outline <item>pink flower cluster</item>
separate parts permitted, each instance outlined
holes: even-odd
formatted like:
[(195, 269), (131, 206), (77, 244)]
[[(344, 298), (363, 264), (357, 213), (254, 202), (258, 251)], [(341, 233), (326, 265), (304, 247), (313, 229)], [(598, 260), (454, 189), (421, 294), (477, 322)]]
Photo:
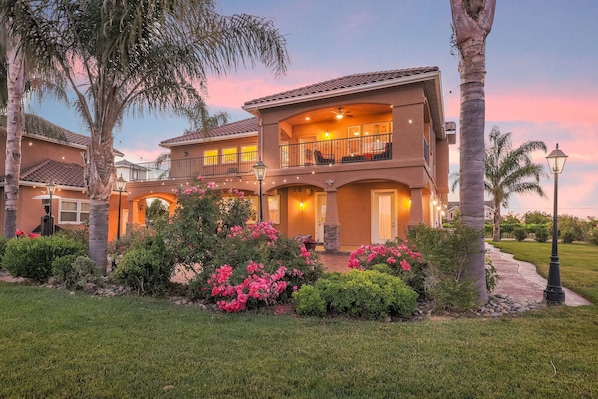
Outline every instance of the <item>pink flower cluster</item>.
[(242, 235), (244, 230), (242, 226), (234, 226), (229, 229), (229, 233), (227, 236), (227, 238), (231, 238), (240, 236)]
[(268, 303), (276, 299), (287, 287), (287, 282), (283, 280), (288, 269), (282, 265), (274, 274), (265, 273), (263, 264), (258, 264), (252, 261), (246, 268), (248, 275), (239, 285), (231, 285), (230, 278), (233, 273), (233, 268), (226, 264), (217, 269), (208, 281), (212, 286), (211, 297), (217, 297), (226, 298), (217, 302), (219, 308), (228, 312), (238, 312), (246, 310), (248, 300), (262, 301)]
[(244, 197), (244, 192), (236, 189), (235, 189), (232, 188), (228, 190), (228, 194), (231, 196), (232, 196), (243, 199)]
[(267, 237), (269, 241), (268, 245), (277, 241), (278, 239), (278, 232), (273, 226), (272, 222), (262, 222), (257, 224), (248, 226), (250, 233), (250, 238), (256, 239), (263, 235)]
[(386, 264), (392, 268), (400, 266), (401, 270), (406, 272), (410, 271), (412, 262), (422, 262), (422, 255), (408, 247), (407, 240), (397, 246), (391, 245), (363, 245), (349, 255), (348, 268), (364, 270), (369, 268), (373, 265), (381, 263)]
[(206, 191), (203, 189), (202, 189), (195, 186), (185, 189), (184, 194), (189, 195), (199, 194), (200, 195), (204, 195)]
[(313, 271), (315, 270), (315, 266), (318, 264), (318, 260), (312, 258), (311, 255), (312, 253), (303, 246), (300, 247), (301, 252), (300, 257), (306, 258), (305, 259), (305, 265), (310, 266), (310, 270)]

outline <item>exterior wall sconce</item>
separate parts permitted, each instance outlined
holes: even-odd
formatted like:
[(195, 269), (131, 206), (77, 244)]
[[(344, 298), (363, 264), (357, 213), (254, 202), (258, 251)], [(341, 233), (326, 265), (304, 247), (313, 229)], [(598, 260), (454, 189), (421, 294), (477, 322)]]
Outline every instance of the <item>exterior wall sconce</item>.
[(303, 210), (305, 206), (304, 202), (302, 199), (299, 204), (300, 211), (301, 210)]

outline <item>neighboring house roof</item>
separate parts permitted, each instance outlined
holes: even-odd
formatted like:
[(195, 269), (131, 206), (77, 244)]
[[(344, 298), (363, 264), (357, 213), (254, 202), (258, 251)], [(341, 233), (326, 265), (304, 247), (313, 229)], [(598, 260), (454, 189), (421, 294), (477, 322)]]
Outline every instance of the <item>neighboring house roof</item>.
[(59, 186), (63, 186), (80, 188), (84, 188), (84, 170), (82, 165), (71, 163), (65, 163), (48, 159), (30, 167), (21, 170), (20, 179), (22, 181), (34, 183), (46, 183), (52, 181)]
[[(449, 201), (447, 204), (447, 209), (450, 210), (454, 208), (459, 208), (460, 204), (460, 202), (458, 201)], [(490, 208), (488, 209), (494, 210), (493, 203), (493, 201), (489, 201), (484, 201), (484, 203), (485, 207)]]
[(374, 86), (394, 85), (398, 79), (403, 80), (409, 77), (414, 77), (421, 78), (420, 75), (432, 72), (436, 73), (439, 71), (438, 67), (422, 67), (418, 68), (414, 68), (393, 70), (364, 73), (350, 75), (314, 84), (249, 101), (244, 104), (243, 109), (248, 110), (259, 108), (259, 105), (287, 100), (291, 100), (295, 102), (307, 101), (313, 96), (321, 96), (322, 94), (329, 93), (337, 95), (337, 91), (349, 91), (354, 92), (361, 88), (370, 89)]
[(123, 159), (123, 160), (115, 162), (115, 167), (124, 167), (135, 170), (141, 170), (145, 171), (149, 169), (139, 165), (131, 162), (125, 159)]
[(203, 142), (215, 138), (238, 138), (239, 136), (252, 135), (257, 135), (258, 126), (258, 122), (257, 118), (253, 117), (213, 128), (206, 132), (204, 131), (198, 131), (190, 133), (160, 142), (160, 146), (167, 148), (174, 146), (185, 144), (189, 144)]
[[(62, 144), (82, 149), (86, 149), (91, 139), (90, 137), (73, 132), (56, 125), (36, 115), (30, 114), (25, 114), (25, 125), (23, 131), (24, 136), (34, 137), (42, 140), (61, 143)], [(6, 128), (7, 124), (6, 115), (0, 117), (0, 126)], [(113, 148), (114, 153), (118, 156), (123, 156), (124, 154)]]

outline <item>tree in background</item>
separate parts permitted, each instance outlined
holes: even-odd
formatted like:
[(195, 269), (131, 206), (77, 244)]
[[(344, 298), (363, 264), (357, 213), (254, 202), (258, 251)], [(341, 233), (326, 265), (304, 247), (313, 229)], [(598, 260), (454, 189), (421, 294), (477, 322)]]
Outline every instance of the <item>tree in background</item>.
[(83, 156), (85, 164), (85, 182), (90, 201), (89, 230), (89, 256), (106, 272), (108, 226), (108, 203), (116, 177), (113, 150), (113, 129), (122, 123), (125, 113), (140, 117), (145, 111), (188, 116), (191, 109), (194, 115), (208, 115), (203, 98), (206, 92), (207, 73), (222, 77), (239, 66), (263, 64), (280, 76), (286, 72), (288, 57), (285, 39), (271, 21), (244, 14), (229, 16), (219, 16), (213, 0), (46, 0), (41, 2), (5, 1), (1, 3), (0, 15), (5, 23), (12, 17), (11, 36), (20, 38), (24, 49), (32, 54), (37, 62), (56, 69), (68, 82), (69, 87), (75, 94), (75, 107), (89, 129), (91, 139)]
[(145, 216), (147, 224), (155, 224), (159, 219), (163, 220), (167, 220), (169, 216), (169, 207), (166, 201), (155, 198), (146, 209), (146, 214)]
[[(484, 154), (485, 94), (484, 90), (485, 74), (485, 47), (486, 37), (490, 33), (494, 19), (496, 0), (450, 0), (454, 37), (454, 44), (459, 53), (460, 90), (461, 94), (460, 125), (460, 207), (462, 223), (482, 233), (484, 228)], [(466, 260), (466, 278), (473, 279), (482, 303), (486, 303), (488, 299), (486, 288), (484, 258), (484, 237), (481, 233)]]
[(552, 216), (545, 212), (537, 211), (529, 211), (524, 214), (523, 219), (526, 225), (527, 224), (547, 224), (551, 222), (552, 220)]
[(493, 128), (489, 136), (489, 144), (486, 149), (485, 170), (485, 190), (492, 198), (494, 209), (493, 232), (493, 241), (500, 241), (501, 206), (507, 208), (510, 197), (515, 194), (523, 194), (534, 193), (546, 197), (539, 183), (541, 176), (545, 175), (543, 164), (534, 163), (531, 158), (531, 152), (538, 150), (546, 151), (546, 144), (541, 141), (527, 141), (517, 148), (512, 149), (511, 133), (502, 134), (497, 126)]

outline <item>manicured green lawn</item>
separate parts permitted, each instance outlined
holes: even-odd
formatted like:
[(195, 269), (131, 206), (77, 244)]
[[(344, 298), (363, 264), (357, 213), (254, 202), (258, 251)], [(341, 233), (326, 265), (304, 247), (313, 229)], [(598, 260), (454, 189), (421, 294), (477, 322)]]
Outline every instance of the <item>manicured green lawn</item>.
[(419, 322), (390, 323), (308, 318), (257, 313), (237, 315), (215, 314), (191, 308), (172, 305), (165, 301), (131, 297), (97, 298), (44, 288), (0, 283), (0, 398), (7, 398), (336, 398), (537, 398), (598, 398), (598, 306), (556, 307), (514, 318), (434, 320)]
[[(594, 304), (598, 304), (598, 246), (584, 244), (580, 243), (566, 244), (559, 243), (558, 248), (562, 284), (568, 288), (583, 296)], [(507, 241), (489, 242), (504, 252), (514, 254), (514, 258), (535, 264), (539, 274), (547, 278), (551, 252), (552, 252), (551, 242), (541, 243), (533, 241), (524, 241), (520, 242), (508, 240)]]

